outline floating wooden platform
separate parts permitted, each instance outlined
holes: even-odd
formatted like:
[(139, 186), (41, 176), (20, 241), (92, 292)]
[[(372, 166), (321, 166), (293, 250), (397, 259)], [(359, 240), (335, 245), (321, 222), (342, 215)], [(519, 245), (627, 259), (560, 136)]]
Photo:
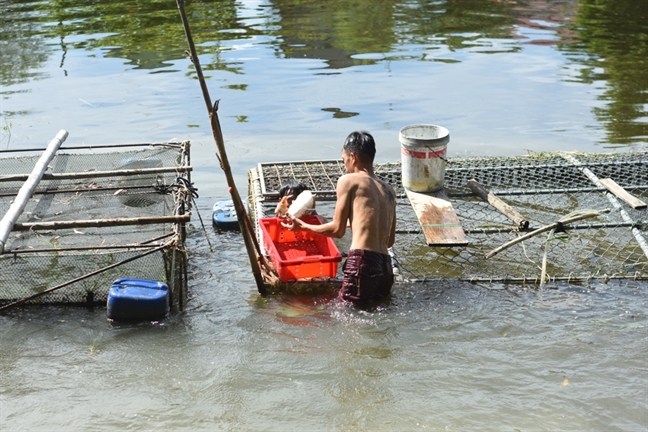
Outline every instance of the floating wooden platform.
[(464, 246), (468, 244), (465, 234), (460, 221), (449, 199), (444, 190), (428, 193), (424, 193), (416, 192), (405, 189), (406, 194), (419, 221), (428, 246)]
[[(452, 158), (445, 171), (444, 195), (408, 193), (402, 186), (400, 162), (375, 164), (374, 171), (378, 177), (393, 186), (398, 196), (396, 238), (392, 251), (403, 282), (425, 282), (446, 279), (485, 283), (541, 283), (541, 268), (546, 254), (546, 277), (544, 281), (587, 282), (591, 280), (648, 280), (648, 212), (640, 205), (648, 201), (648, 150), (616, 153), (542, 153), (511, 157), (490, 157)], [(338, 178), (345, 173), (341, 160), (263, 162), (249, 171), (249, 208), (253, 219), (271, 216), (278, 200), (279, 187), (289, 179), (297, 179), (307, 184), (316, 196), (318, 213), (329, 217), (335, 205), (335, 189)], [(534, 236), (486, 260), (484, 255), (524, 234), (554, 223), (574, 212), (609, 209), (609, 213), (561, 226), (562, 230), (549, 240), (544, 236)], [(472, 179), (487, 191), (523, 215), (523, 221), (515, 220), (506, 211), (475, 193), (468, 185)], [(635, 200), (616, 190), (613, 196), (599, 180), (610, 178)], [(350, 239), (348, 235), (336, 243), (341, 251), (347, 251)], [(320, 281), (322, 286), (332, 286), (338, 280)], [(341, 265), (336, 279), (341, 279)], [(300, 286), (287, 287), (298, 291)]]

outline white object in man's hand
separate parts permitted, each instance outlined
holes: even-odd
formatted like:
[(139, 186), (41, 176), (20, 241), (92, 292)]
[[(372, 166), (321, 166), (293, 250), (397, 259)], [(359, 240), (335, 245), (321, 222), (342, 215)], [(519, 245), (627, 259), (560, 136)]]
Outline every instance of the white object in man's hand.
[(294, 218), (299, 218), (303, 216), (306, 212), (314, 207), (315, 203), (315, 198), (311, 191), (305, 190), (296, 197), (293, 201), (288, 210), (287, 214)]

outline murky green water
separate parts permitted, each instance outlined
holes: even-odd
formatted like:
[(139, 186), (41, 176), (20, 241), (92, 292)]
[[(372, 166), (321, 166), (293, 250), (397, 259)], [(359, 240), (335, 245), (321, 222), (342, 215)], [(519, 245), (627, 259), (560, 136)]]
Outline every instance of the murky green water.
[[(563, 285), (538, 290), (534, 287), (461, 285), (396, 286), (391, 304), (376, 313), (358, 312), (320, 297), (258, 297), (240, 237), (210, 233), (217, 250), (211, 254), (202, 233), (191, 237), (190, 302), (187, 311), (162, 323), (129, 325), (108, 324), (104, 310), (50, 307), (23, 309), (0, 316), (0, 430), (491, 430), (495, 431), (600, 430), (642, 431), (648, 429), (648, 301), (645, 284), (619, 283), (582, 287)], [(513, 155), (559, 149), (594, 151), (645, 149), (648, 141), (648, 2), (635, 0), (527, 1), (190, 1), (187, 8), (212, 97), (221, 100), (219, 114), (239, 188), (246, 189), (246, 170), (261, 161), (336, 158), (348, 132), (365, 128), (376, 135), (380, 162), (399, 159), (398, 129), (419, 122), (442, 124), (452, 132), (448, 155)], [(124, 2), (0, 1), (0, 149), (43, 147), (62, 127), (70, 132), (67, 144), (165, 141), (172, 138), (191, 139), (199, 208), (205, 219), (213, 202), (227, 196), (225, 179), (218, 167), (205, 108), (193, 68), (183, 53), (187, 45), (174, 1)]]

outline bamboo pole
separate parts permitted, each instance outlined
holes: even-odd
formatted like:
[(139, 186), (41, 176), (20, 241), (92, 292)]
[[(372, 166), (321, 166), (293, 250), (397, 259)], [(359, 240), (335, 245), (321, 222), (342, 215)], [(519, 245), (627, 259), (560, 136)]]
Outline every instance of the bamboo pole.
[(259, 245), (251, 231), (252, 225), (237, 189), (228, 160), (218, 116), (218, 101), (212, 105), (209, 93), (196, 50), (184, 6), (185, 0), (176, 0), (178, 9), (182, 20), (189, 49), (188, 55), (194, 65), (209, 116), (213, 135), (218, 151), (217, 156), (226, 177), (248, 255), (258, 291), (262, 296), (267, 294), (262, 273), (261, 264), (264, 264), (266, 277), (271, 277), (272, 272), (269, 265), (261, 253)]
[(53, 253), (57, 254), (63, 252), (86, 251), (94, 252), (95, 251), (133, 250), (140, 249), (149, 249), (153, 246), (145, 244), (128, 244), (126, 245), (99, 246), (75, 247), (48, 248), (30, 249), (20, 249), (14, 248), (14, 249), (5, 251), (5, 255), (14, 255), (14, 256), (26, 254), (41, 253)]
[(499, 198), (492, 192), (487, 190), (475, 179), (471, 179), (466, 182), (473, 193), (493, 206), (505, 216), (515, 223), (518, 230), (528, 229), (529, 221), (525, 219), (522, 215), (505, 202)]
[(5, 251), (6, 254), (18, 255), (36, 253), (49, 253), (51, 252), (56, 253), (72, 251), (91, 251), (112, 250), (127, 249), (125, 250), (136, 249), (143, 249), (150, 248), (157, 245), (156, 244), (152, 245), (150, 244), (177, 234), (175, 233), (170, 233), (138, 243), (119, 245), (120, 244), (106, 245), (87, 246), (73, 247), (47, 248), (14, 249)]
[(14, 225), (24, 210), (28, 202), (41, 179), (50, 162), (54, 157), (61, 145), (67, 138), (68, 132), (64, 130), (60, 130), (58, 134), (48, 143), (47, 149), (43, 153), (37, 162), (28, 178), (21, 188), (13, 203), (0, 222), (0, 254), (4, 253), (4, 248), (9, 235)]
[[(573, 156), (566, 153), (561, 153), (561, 157), (572, 163), (576, 167), (594, 184), (598, 187), (604, 187), (604, 186), (596, 175)], [(606, 198), (619, 213), (624, 221), (629, 222), (634, 222), (630, 216), (621, 205), (615, 196), (609, 193), (604, 193)], [(637, 228), (633, 227), (631, 231), (637, 242), (647, 258), (648, 258), (648, 244), (641, 231)]]
[[(152, 184), (151, 185), (137, 186), (127, 186), (119, 187), (121, 186), (109, 187), (96, 187), (63, 189), (35, 191), (33, 195), (52, 195), (61, 194), (93, 192), (94, 193), (109, 192), (113, 192), (121, 190), (126, 191), (147, 191), (159, 193), (155, 188), (156, 185)], [(16, 196), (16, 193), (10, 192), (12, 193), (0, 193), (0, 197), (11, 197)]]
[(145, 225), (167, 223), (181, 223), (190, 221), (191, 215), (186, 213), (185, 215), (169, 216), (135, 217), (137, 218), (113, 218), (85, 220), (63, 221), (39, 222), (14, 224), (13, 231), (70, 229), (75, 228), (88, 228), (114, 226)]
[(561, 225), (565, 225), (577, 221), (597, 216), (604, 213), (608, 213), (611, 209), (605, 209), (598, 211), (592, 211), (571, 217), (567, 217), (557, 222), (544, 226), (522, 236), (508, 242), (491, 251), (485, 255), (485, 259), (489, 259), (500, 252), (518, 243), (547, 231), (558, 229)]
[[(190, 171), (194, 168), (190, 166), (183, 166), (181, 167), (176, 167), (146, 168), (122, 170), (97, 171), (93, 171), (70, 173), (46, 173), (42, 175), (42, 179), (47, 180), (61, 180), (106, 177), (125, 176), (136, 175), (170, 173), (175, 173), (179, 171)], [(26, 174), (15, 174), (13, 175), (0, 175), (0, 182), (9, 181), (24, 181), (30, 176)]]
[[(164, 147), (179, 148), (182, 144), (178, 142), (156, 142), (152, 143), (140, 143), (108, 144), (95, 145), (75, 146), (66, 146), (64, 150), (90, 150), (106, 148), (115, 149), (115, 148), (136, 147)], [(37, 151), (42, 152), (47, 148), (24, 148), (22, 149), (12, 149), (0, 150), (0, 154), (9, 153), (16, 153), (33, 152)]]

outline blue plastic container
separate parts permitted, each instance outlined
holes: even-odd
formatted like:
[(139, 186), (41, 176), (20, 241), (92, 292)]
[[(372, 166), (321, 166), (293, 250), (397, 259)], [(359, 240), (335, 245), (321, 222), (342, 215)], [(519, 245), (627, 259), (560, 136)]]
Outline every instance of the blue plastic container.
[(107, 303), (107, 314), (108, 318), (115, 320), (140, 321), (145, 320), (158, 320), (163, 318), (169, 313), (169, 290), (167, 284), (158, 281), (127, 278), (122, 278), (114, 281), (109, 291)]
[(212, 218), (214, 227), (215, 227), (221, 230), (240, 230), (235, 208), (232, 200), (227, 201), (218, 201), (213, 207), (213, 213)]

